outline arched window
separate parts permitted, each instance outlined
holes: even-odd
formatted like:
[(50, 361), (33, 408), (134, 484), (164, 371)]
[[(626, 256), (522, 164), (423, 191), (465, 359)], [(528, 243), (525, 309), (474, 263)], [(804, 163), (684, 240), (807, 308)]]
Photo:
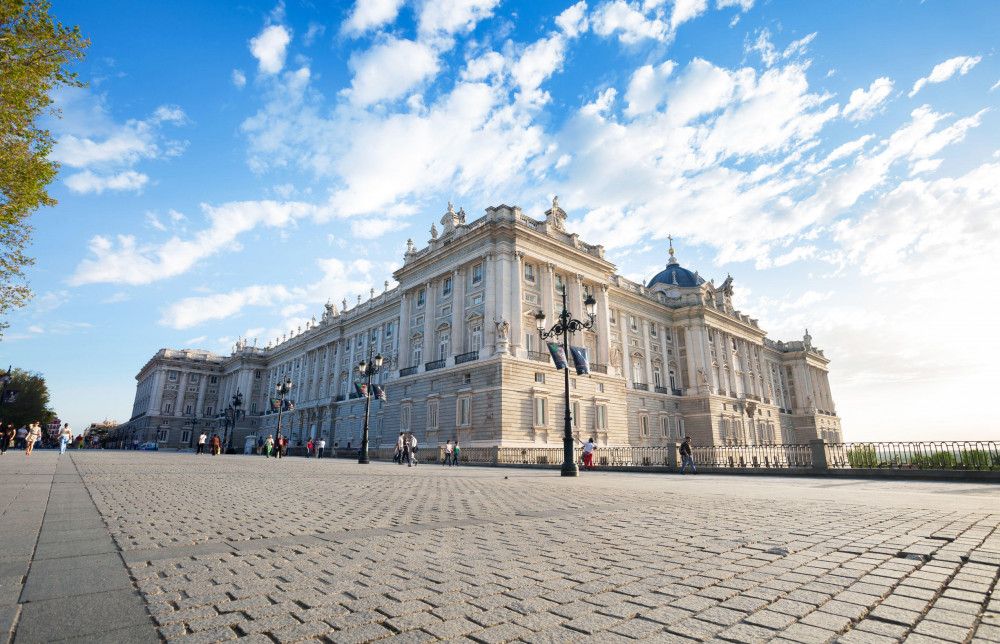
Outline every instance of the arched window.
[(415, 336), (412, 341), (412, 366), (418, 366), (422, 361), (422, 336)]
[(447, 330), (440, 331), (438, 335), (438, 360), (444, 360), (449, 356), (450, 350), (450, 330), (446, 329)]

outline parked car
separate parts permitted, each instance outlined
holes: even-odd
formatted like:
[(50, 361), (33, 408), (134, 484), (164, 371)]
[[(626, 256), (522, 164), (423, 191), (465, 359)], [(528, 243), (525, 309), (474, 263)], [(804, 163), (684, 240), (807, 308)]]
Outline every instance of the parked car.
[(138, 449), (141, 450), (158, 450), (158, 444), (155, 442), (147, 442), (140, 445)]

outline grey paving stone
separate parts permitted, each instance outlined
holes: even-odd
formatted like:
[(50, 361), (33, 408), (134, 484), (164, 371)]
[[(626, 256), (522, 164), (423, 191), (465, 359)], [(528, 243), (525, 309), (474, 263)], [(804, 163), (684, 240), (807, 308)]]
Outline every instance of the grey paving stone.
[(47, 599), (111, 591), (131, 589), (131, 581), (123, 565), (119, 562), (114, 565), (63, 570), (44, 571), (36, 569), (31, 570), (21, 594), (21, 602), (33, 602)]
[[(30, 642), (49, 641), (67, 637), (67, 624), (72, 625), (72, 633), (77, 636), (93, 635), (134, 626), (145, 625), (153, 629), (137, 594), (130, 589), (110, 592), (38, 601), (23, 604), (14, 642)], [(52, 619), (51, 615), (58, 615), (58, 619)]]

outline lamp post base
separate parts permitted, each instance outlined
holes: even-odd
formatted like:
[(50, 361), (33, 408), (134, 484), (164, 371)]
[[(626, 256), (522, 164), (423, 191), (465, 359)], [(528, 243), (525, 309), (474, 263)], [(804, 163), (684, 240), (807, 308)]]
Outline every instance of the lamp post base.
[(579, 469), (576, 463), (570, 462), (571, 463), (564, 462), (561, 469), (561, 476), (568, 477), (576, 477), (579, 473)]
[(579, 469), (575, 461), (573, 438), (570, 436), (564, 436), (564, 461), (561, 468), (561, 476), (568, 477), (576, 477), (579, 473)]

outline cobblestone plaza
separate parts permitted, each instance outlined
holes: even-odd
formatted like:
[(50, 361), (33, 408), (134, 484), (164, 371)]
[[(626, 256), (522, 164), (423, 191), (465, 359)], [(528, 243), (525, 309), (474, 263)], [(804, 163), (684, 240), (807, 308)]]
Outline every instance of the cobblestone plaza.
[(214, 642), (240, 638), (255, 642), (329, 641), (588, 642), (662, 641), (776, 642), (1000, 642), (1000, 494), (992, 484), (776, 477), (696, 476), (600, 472), (565, 480), (554, 470), (422, 465), (411, 469), (381, 462), (362, 467), (350, 461), (130, 452), (34, 453), (9, 452), (0, 468), (0, 619), (16, 641)]

